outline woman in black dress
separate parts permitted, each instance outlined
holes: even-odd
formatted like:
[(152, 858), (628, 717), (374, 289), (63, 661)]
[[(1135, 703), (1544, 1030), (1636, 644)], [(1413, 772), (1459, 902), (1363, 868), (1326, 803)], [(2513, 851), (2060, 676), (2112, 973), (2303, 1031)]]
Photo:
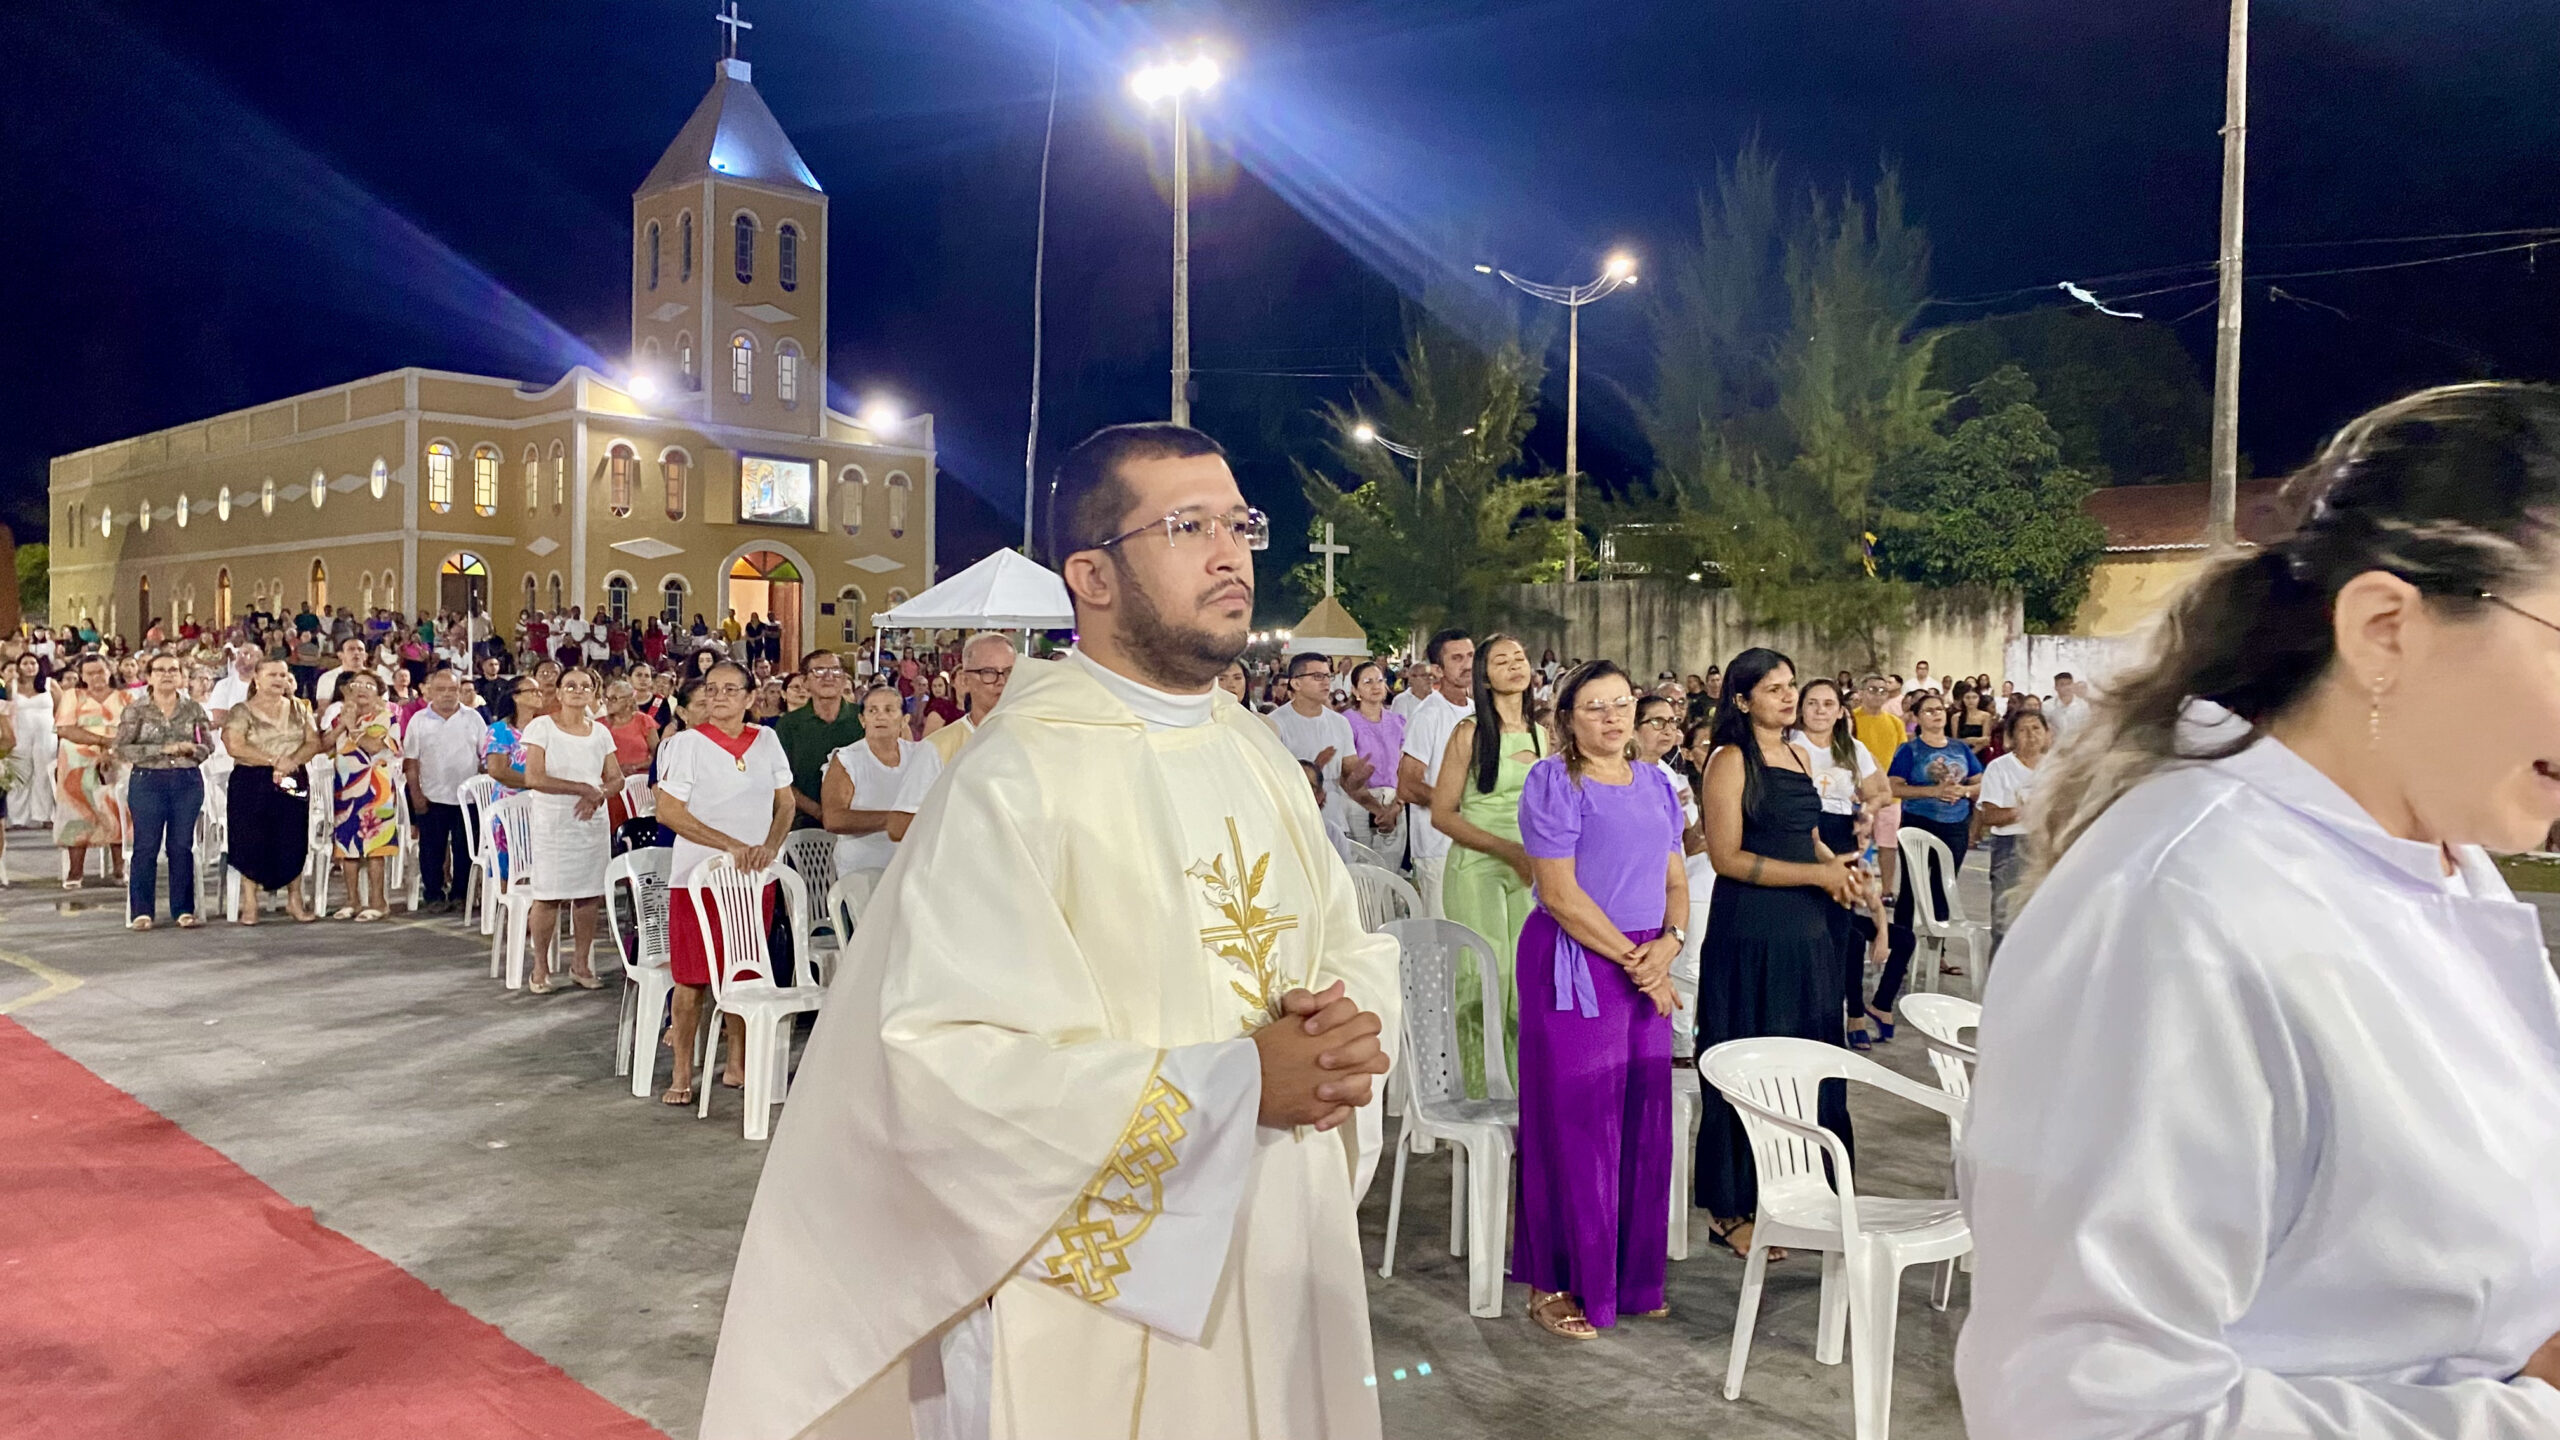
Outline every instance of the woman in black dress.
[(283, 890), (294, 921), (316, 921), (298, 884), (308, 855), (311, 800), (302, 766), (322, 748), (307, 706), (295, 696), (293, 677), (284, 661), (271, 659), (258, 665), (250, 697), (231, 708), (224, 728), (225, 746), (235, 762), (227, 783), (227, 860), (241, 878), (238, 924), (258, 924), (261, 890)]
[[(1788, 739), (1799, 709), (1792, 662), (1775, 651), (1756, 647), (1736, 656), (1727, 668), (1704, 789), (1702, 822), (1717, 878), (1699, 963), (1697, 1046), (1700, 1055), (1726, 1041), (1763, 1036), (1790, 1036), (1844, 1044), (1844, 1008), (1832, 912), (1860, 896), (1863, 882), (1854, 855), (1836, 856), (1816, 837), (1823, 806), (1802, 752)], [(1758, 1196), (1753, 1158), (1740, 1116), (1718, 1096), (1710, 1095), (1702, 1117), (1696, 1152), (1695, 1201), (1711, 1213), (1713, 1237), (1738, 1256), (1747, 1255)], [(1819, 1100), (1819, 1121), (1847, 1141), (1850, 1135), (1844, 1085), (1826, 1081)]]

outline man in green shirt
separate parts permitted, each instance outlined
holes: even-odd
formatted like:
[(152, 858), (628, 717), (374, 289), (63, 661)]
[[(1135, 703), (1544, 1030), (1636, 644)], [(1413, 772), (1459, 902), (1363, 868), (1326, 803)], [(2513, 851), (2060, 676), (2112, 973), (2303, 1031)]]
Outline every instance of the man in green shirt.
[(840, 658), (830, 649), (809, 650), (801, 659), (801, 672), (810, 695), (809, 703), (780, 717), (773, 725), (791, 768), (797, 809), (794, 829), (817, 828), (823, 824), (822, 791), (825, 767), (835, 750), (864, 738), (859, 708), (846, 703), (847, 674)]

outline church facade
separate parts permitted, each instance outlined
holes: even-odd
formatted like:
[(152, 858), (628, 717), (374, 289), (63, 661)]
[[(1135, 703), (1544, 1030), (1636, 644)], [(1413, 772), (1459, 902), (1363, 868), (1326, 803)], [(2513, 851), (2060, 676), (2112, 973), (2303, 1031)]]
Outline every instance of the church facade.
[(705, 619), (766, 614), (783, 625), (786, 652), (866, 641), (871, 617), (932, 584), (936, 475), (931, 416), (860, 418), (829, 406), (827, 380), (827, 198), (736, 59), (721, 60), (709, 93), (634, 195), (630, 362), (619, 376), (580, 365), (547, 386), (411, 367), (61, 456), (51, 462), (51, 616), (137, 637), (153, 618), (220, 624), (252, 609), (387, 608), (411, 615), (482, 605), (504, 626), (524, 607)]

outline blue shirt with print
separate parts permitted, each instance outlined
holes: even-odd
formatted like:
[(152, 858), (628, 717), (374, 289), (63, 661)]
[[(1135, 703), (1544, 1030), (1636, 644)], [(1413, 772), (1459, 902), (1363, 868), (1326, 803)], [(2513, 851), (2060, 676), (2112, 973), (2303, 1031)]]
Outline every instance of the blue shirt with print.
[[(1888, 772), (1891, 778), (1915, 786), (1962, 783), (1984, 769), (1978, 757), (1963, 743), (1952, 740), (1935, 748), (1916, 738), (1907, 741), (1896, 753)], [(1903, 800), (1904, 812), (1936, 823), (1961, 824), (1970, 818), (1972, 803), (1970, 799), (1946, 800), (1916, 797)]]

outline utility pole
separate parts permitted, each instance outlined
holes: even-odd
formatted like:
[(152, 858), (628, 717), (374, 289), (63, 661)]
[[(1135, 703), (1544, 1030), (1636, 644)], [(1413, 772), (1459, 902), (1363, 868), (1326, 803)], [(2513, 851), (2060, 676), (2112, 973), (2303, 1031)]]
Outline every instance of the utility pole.
[(1174, 90), (1171, 110), (1174, 224), (1172, 365), (1170, 418), (1173, 424), (1187, 426), (1191, 420), (1189, 390), (1191, 375), (1189, 296), (1190, 280), (1189, 233), (1189, 186), (1187, 132), (1182, 90)]
[(2242, 318), (2243, 246), (2247, 117), (2248, 0), (2231, 0), (2226, 81), (2226, 123), (2222, 131), (2224, 166), (2222, 196), (2216, 360), (2211, 449), (2211, 475), (2207, 541), (2214, 550), (2226, 549), (2237, 542), (2236, 512), (2239, 455), (2238, 424)]

